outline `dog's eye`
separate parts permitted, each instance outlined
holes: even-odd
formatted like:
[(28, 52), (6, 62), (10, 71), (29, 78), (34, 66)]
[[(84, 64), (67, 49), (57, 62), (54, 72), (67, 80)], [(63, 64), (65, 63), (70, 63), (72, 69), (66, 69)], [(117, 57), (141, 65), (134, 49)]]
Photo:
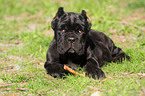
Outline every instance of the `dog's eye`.
[(60, 32), (65, 32), (65, 30), (60, 30)]
[(83, 31), (79, 30), (79, 33), (85, 33)]

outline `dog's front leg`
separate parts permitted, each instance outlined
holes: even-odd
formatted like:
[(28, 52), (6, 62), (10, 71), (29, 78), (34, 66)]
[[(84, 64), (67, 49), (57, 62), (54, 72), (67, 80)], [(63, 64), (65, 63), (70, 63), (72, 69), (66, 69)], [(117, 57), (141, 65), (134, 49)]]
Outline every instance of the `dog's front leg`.
[(46, 61), (44, 65), (45, 68), (48, 74), (52, 75), (54, 77), (61, 78), (65, 75), (63, 74), (67, 72), (68, 71), (64, 70), (64, 65), (59, 63), (54, 62)]
[(84, 65), (84, 69), (86, 73), (89, 77), (92, 76), (90, 77), (99, 79), (100, 78), (105, 77), (105, 75), (103, 71), (102, 71), (98, 65), (99, 65), (98, 62), (97, 62), (92, 58), (90, 58), (87, 62), (85, 66)]
[(84, 67), (84, 69), (87, 75), (92, 77), (95, 78), (100, 79), (98, 78), (105, 77), (105, 74), (104, 73), (100, 68), (99, 64), (97, 60), (94, 56), (90, 48), (88, 48), (87, 51), (87, 61)]

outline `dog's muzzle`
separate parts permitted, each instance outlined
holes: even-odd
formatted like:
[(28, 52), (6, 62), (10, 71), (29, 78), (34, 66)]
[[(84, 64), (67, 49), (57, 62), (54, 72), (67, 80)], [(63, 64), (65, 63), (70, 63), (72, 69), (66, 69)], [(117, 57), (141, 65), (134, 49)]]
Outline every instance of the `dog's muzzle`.
[(69, 37), (68, 40), (69, 43), (71, 43), (75, 42), (75, 38), (73, 37)]
[(70, 47), (68, 50), (68, 53), (75, 53), (76, 52), (73, 46), (74, 42), (75, 44), (76, 38), (71, 36), (72, 37), (68, 37), (67, 40), (71, 46)]
[(68, 53), (75, 53), (76, 51), (72, 48), (71, 47), (68, 51)]

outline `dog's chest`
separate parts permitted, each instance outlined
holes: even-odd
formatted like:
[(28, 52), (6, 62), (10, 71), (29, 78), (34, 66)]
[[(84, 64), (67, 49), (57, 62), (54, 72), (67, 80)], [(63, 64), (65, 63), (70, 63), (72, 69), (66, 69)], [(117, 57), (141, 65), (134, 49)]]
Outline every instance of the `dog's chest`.
[(79, 66), (79, 64), (77, 64), (73, 63), (71, 59), (68, 59), (67, 64), (66, 65), (75, 70), (77, 70), (77, 69)]

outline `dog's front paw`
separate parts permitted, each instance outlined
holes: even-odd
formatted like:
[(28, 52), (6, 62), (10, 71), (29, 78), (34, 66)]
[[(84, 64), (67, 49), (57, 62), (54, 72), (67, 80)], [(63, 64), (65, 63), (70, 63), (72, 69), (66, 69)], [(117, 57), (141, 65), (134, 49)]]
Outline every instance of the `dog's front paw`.
[(105, 74), (101, 69), (95, 67), (87, 69), (85, 67), (86, 75), (95, 79), (98, 78), (96, 79), (105, 78)]
[(55, 73), (53, 73), (49, 74), (55, 78), (62, 78), (64, 75), (63, 74)]

